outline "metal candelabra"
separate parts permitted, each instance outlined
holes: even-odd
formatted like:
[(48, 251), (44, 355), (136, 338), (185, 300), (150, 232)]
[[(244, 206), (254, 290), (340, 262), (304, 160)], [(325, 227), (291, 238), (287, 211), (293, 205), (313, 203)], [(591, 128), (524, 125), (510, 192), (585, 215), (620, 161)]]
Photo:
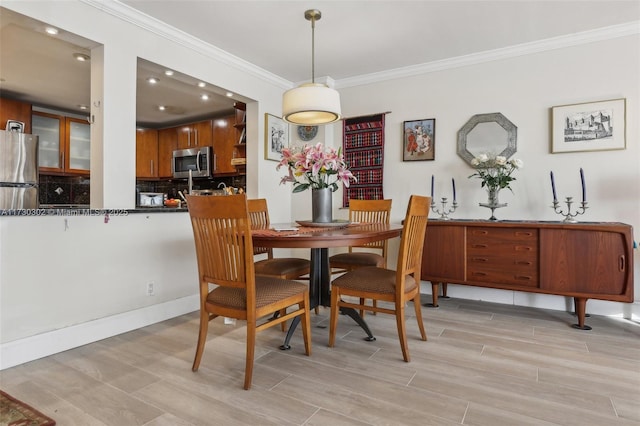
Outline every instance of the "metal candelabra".
[(440, 215), (439, 219), (446, 220), (451, 219), (447, 216), (454, 212), (458, 206), (457, 200), (456, 202), (455, 198), (451, 206), (452, 207), (447, 208), (448, 198), (445, 197), (441, 198), (442, 209), (440, 210), (436, 208), (436, 203), (432, 198), (431, 207), (432, 211)]
[(567, 209), (565, 213), (559, 206), (560, 203), (556, 200), (553, 201), (553, 207), (555, 212), (566, 217), (563, 222), (571, 223), (575, 223), (579, 222), (575, 219), (578, 215), (584, 214), (587, 208), (587, 202), (585, 201), (580, 202), (581, 206), (577, 208), (575, 212), (572, 213), (573, 197), (566, 197), (565, 203), (567, 204)]

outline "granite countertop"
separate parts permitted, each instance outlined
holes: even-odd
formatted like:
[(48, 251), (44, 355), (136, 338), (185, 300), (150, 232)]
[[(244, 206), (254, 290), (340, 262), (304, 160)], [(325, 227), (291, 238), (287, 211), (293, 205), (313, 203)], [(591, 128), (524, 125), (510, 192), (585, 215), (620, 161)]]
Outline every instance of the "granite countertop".
[(188, 212), (187, 207), (137, 207), (133, 209), (115, 209), (111, 208), (99, 209), (92, 209), (87, 205), (42, 205), (36, 209), (0, 209), (0, 217), (3, 216), (101, 216), (106, 214), (116, 216), (125, 216), (130, 214), (143, 213), (177, 213)]

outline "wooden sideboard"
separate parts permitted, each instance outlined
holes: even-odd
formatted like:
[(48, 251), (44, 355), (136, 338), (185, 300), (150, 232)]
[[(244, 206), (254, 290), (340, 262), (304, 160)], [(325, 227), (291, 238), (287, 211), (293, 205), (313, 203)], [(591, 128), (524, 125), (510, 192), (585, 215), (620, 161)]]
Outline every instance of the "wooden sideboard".
[(451, 283), (518, 291), (549, 294), (573, 297), (578, 321), (574, 328), (591, 329), (584, 324), (587, 299), (598, 299), (622, 302), (633, 302), (633, 245), (632, 226), (621, 223), (575, 223), (523, 221), (445, 220), (430, 220), (426, 231), (421, 274), (421, 279), (432, 282), (433, 305), (438, 307), (438, 292), (440, 283), (445, 297), (447, 283)]

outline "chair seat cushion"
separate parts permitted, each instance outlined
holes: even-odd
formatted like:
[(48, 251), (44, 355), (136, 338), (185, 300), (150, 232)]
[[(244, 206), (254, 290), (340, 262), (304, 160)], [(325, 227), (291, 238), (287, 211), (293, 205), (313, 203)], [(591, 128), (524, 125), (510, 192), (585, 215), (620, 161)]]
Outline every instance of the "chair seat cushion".
[(254, 265), (255, 269), (255, 274), (272, 276), (277, 277), (283, 277), (296, 278), (300, 276), (308, 274), (310, 270), (310, 260), (299, 258), (274, 258), (257, 261)]
[(349, 253), (342, 253), (331, 256), (329, 260), (332, 267), (347, 267), (347, 265), (352, 265), (356, 267), (370, 266), (383, 267), (385, 264), (385, 260), (383, 256), (377, 253), (363, 252), (353, 252)]
[[(308, 290), (308, 286), (299, 282), (272, 277), (264, 276), (256, 276), (256, 307), (259, 308), (297, 294), (303, 293)], [(207, 297), (207, 303), (235, 309), (246, 309), (246, 293), (245, 289), (219, 286), (211, 291)]]
[[(387, 294), (395, 293), (396, 281), (396, 271), (392, 270), (374, 267), (363, 267), (346, 273), (333, 281), (331, 286), (336, 286), (345, 289), (359, 290)], [(416, 288), (416, 282), (413, 276), (409, 275), (405, 277), (405, 293), (410, 291)]]

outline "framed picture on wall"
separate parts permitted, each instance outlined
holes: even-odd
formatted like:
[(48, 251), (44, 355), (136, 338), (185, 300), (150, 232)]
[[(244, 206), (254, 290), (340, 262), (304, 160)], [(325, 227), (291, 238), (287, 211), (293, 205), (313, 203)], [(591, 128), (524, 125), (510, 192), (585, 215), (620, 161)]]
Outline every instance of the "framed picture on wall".
[(414, 161), (435, 160), (435, 131), (436, 119), (421, 119), (423, 120), (404, 121), (403, 126), (403, 161)]
[(289, 146), (289, 125), (282, 118), (266, 113), (265, 114), (265, 160), (281, 161), (282, 149)]
[(625, 149), (626, 145), (626, 98), (552, 107), (552, 135), (551, 152), (555, 153), (612, 150)]

